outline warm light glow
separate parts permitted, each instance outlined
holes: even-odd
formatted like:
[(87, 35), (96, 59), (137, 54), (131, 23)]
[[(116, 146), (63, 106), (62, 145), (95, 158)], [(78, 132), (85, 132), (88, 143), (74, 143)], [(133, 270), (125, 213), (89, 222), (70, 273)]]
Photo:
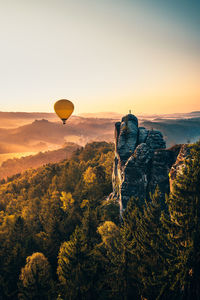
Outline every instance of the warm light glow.
[(200, 39), (199, 32), (200, 22), (198, 17), (199, 5), (197, 1), (178, 1), (164, 1), (152, 0), (148, 1), (120, 0), (100, 1), (88, 0), (60, 1), (48, 0), (40, 1), (11, 0), (0, 2), (0, 25), (2, 29), (1, 36), (2, 43), (0, 51), (1, 58), (0, 79), (1, 84), (0, 95), (0, 111), (40, 111), (53, 112), (54, 99), (75, 99), (75, 113), (111, 111), (126, 113), (130, 109), (135, 113), (152, 113), (187, 112), (200, 109)]

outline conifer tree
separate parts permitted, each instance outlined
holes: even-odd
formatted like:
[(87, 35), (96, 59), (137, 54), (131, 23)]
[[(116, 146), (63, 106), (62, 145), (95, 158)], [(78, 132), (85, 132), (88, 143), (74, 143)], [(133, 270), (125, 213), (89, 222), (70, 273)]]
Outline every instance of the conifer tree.
[(126, 234), (126, 230), (122, 227), (120, 228), (110, 221), (106, 221), (103, 225), (99, 226), (98, 231), (102, 238), (102, 242), (96, 248), (97, 254), (102, 262), (102, 272), (104, 276), (101, 281), (102, 281), (103, 299), (125, 299), (123, 300), (132, 299), (137, 299), (138, 294), (137, 291), (137, 285), (135, 282), (135, 275), (137, 272), (135, 266), (135, 258), (132, 251), (130, 244), (127, 240)]
[(167, 201), (169, 209), (169, 215), (162, 215), (163, 222), (169, 233), (170, 241), (174, 245), (173, 252), (173, 258), (171, 259), (168, 271), (168, 279), (171, 284), (171, 289), (175, 291), (180, 299), (200, 299), (200, 141), (191, 147), (190, 152), (190, 157), (186, 159), (182, 167), (182, 172), (179, 172), (175, 181), (173, 184), (173, 189)]
[(5, 217), (5, 225), (3, 225), (5, 231), (1, 233), (1, 249), (0, 253), (1, 261), (1, 268), (0, 277), (2, 273), (3, 281), (2, 279), (4, 293), (9, 300), (9, 298), (13, 299), (17, 297), (17, 283), (21, 267), (23, 264), (27, 255), (31, 248), (30, 245), (30, 241), (27, 229), (23, 219), (19, 216), (17, 217), (13, 216)]
[[(140, 254), (138, 250), (138, 245), (136, 237), (136, 233), (138, 230), (138, 225), (142, 215), (143, 215), (143, 206), (144, 202), (140, 199), (132, 197), (131, 197), (129, 201), (126, 209), (124, 212), (123, 217), (122, 228), (123, 236), (125, 240), (126, 247), (128, 254), (128, 258), (129, 274), (128, 278), (131, 283), (132, 288), (132, 290), (134, 286), (134, 291), (136, 296), (142, 295), (143, 287), (140, 276), (139, 275), (140, 263), (141, 265), (140, 258)], [(131, 298), (131, 293), (130, 295), (130, 300)]]
[(135, 251), (137, 254), (139, 265), (138, 272), (138, 276), (141, 283), (141, 291), (142, 295), (148, 298), (153, 300), (164, 296), (162, 291), (165, 286), (166, 282), (165, 281), (166, 279), (164, 275), (165, 269), (166, 259), (169, 254), (169, 247), (165, 232), (160, 219), (161, 217), (161, 212), (160, 195), (159, 188), (157, 187), (154, 194), (150, 196), (150, 200), (148, 203), (146, 200), (142, 213), (141, 211), (137, 214), (136, 219), (136, 229), (133, 233), (135, 239), (136, 247)]
[(93, 219), (89, 210), (88, 210), (83, 220), (82, 228), (77, 227), (74, 232), (69, 241), (63, 243), (61, 246), (58, 258), (58, 267), (57, 272), (61, 285), (63, 288), (63, 296), (70, 300), (78, 299), (86, 299), (90, 300), (94, 299), (95, 281), (96, 269), (96, 265), (92, 255), (93, 244), (95, 239), (93, 235), (94, 228)]

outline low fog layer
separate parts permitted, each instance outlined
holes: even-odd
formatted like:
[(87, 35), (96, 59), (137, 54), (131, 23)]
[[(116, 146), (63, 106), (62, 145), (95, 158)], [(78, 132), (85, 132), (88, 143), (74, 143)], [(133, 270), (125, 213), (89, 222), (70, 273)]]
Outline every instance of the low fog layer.
[[(36, 153), (42, 151), (51, 151), (62, 148), (66, 142), (72, 142), (82, 146), (91, 141), (101, 141), (114, 142), (114, 124), (121, 119), (121, 114), (111, 113), (85, 114), (81, 116), (72, 116), (64, 126), (54, 113), (12, 113), (0, 112), (0, 162), (9, 159), (9, 152), (11, 158), (17, 156), (24, 156), (32, 152)], [(149, 115), (138, 116), (139, 122), (139, 126), (143, 126), (147, 128), (161, 131), (166, 141), (168, 147), (172, 146), (179, 143), (187, 143), (197, 141), (200, 137), (200, 112), (193, 112), (186, 114)]]

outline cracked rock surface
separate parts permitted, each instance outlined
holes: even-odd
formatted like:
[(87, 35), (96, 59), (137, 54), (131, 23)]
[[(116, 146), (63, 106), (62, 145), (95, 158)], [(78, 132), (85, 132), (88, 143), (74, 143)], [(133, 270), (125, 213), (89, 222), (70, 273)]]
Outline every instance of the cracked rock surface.
[(138, 118), (130, 113), (122, 118), (121, 122), (117, 122), (115, 125), (115, 155), (112, 180), (113, 186), (113, 193), (108, 197), (119, 201), (121, 213), (125, 209), (131, 196), (137, 197), (140, 199), (149, 199), (149, 194), (154, 192), (157, 185), (158, 185), (161, 193), (161, 200), (164, 206), (165, 193), (169, 193), (170, 188), (169, 179), (169, 174), (173, 168), (177, 170), (176, 163), (177, 165), (176, 159), (183, 146), (179, 145), (166, 150), (166, 144), (160, 131), (154, 130), (148, 130), (143, 127), (138, 127)]

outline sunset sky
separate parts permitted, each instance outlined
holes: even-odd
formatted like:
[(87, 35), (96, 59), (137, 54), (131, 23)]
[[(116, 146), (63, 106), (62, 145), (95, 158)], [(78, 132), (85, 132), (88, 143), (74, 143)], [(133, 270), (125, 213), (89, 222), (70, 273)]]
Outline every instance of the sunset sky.
[(71, 99), (75, 105), (75, 113), (111, 111), (125, 113), (130, 109), (136, 114), (147, 113), (162, 113), (185, 112), (200, 110), (200, 0), (194, 0), (67, 0), (0, 0), (0, 34), (1, 38), (0, 57), (0, 111), (34, 111), (53, 112), (53, 102), (61, 98)]

